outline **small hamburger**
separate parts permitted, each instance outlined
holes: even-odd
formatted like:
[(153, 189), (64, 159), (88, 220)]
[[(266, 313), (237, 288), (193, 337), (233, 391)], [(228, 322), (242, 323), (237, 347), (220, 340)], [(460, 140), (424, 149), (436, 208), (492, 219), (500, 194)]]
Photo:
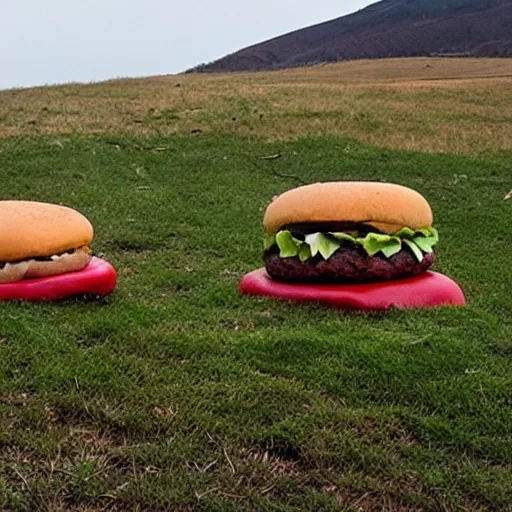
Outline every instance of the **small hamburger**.
[(433, 220), (432, 210), (424, 197), (412, 189), (396, 184), (376, 182), (341, 181), (317, 183), (292, 189), (275, 198), (266, 210), (263, 221), (266, 234), (264, 249), (265, 268), (269, 276), (276, 281), (299, 283), (369, 283), (418, 276), (431, 267), (435, 259), (433, 248), (438, 241), (437, 230), (432, 226)]
[(31, 278), (38, 278), (63, 274), (84, 269), (91, 262), (92, 252), (89, 246), (93, 238), (93, 229), (91, 224), (82, 214), (68, 207), (32, 201), (0, 201), (0, 284), (12, 283)]

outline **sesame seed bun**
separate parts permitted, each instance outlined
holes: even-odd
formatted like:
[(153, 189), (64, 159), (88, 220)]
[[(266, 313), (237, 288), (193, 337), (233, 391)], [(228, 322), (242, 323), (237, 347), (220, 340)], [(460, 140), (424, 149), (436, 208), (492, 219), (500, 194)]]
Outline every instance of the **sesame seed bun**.
[(333, 222), (349, 222), (366, 224), (382, 232), (391, 234), (406, 226), (415, 229), (431, 227), (433, 220), (432, 211), (426, 199), (419, 193), (409, 188), (396, 184), (373, 182), (340, 181), (319, 183), (299, 187), (288, 191), (275, 198), (266, 210), (263, 221), (265, 231), (271, 235), (277, 233), (280, 228), (291, 224)]
[(91, 244), (93, 236), (93, 229), (91, 224), (82, 214), (70, 208), (58, 205), (28, 201), (0, 201), (0, 262), (16, 262), (33, 258), (56, 255)]

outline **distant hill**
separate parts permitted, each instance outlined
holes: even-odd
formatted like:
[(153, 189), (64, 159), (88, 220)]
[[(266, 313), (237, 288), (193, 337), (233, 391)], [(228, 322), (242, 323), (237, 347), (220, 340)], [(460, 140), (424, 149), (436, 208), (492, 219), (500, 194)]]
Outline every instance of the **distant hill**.
[(512, 0), (383, 0), (355, 13), (286, 34), (246, 48), (207, 64), (203, 64), (187, 71), (210, 72), (259, 71), (312, 65), (346, 60), (417, 56), (467, 56), (512, 57)]

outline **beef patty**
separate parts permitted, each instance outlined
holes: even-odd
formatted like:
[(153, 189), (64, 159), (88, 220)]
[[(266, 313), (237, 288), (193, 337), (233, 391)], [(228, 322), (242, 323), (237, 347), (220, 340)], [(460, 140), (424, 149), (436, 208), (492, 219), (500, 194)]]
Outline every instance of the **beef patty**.
[(360, 245), (350, 244), (343, 244), (327, 261), (319, 254), (302, 263), (298, 257), (284, 258), (279, 257), (279, 249), (275, 246), (265, 252), (264, 258), (266, 271), (275, 280), (288, 282), (343, 283), (359, 283), (381, 281), (414, 276), (424, 272), (433, 265), (435, 258), (434, 252), (425, 255), (420, 263), (409, 248), (404, 246), (401, 251), (389, 258), (379, 253), (370, 257)]

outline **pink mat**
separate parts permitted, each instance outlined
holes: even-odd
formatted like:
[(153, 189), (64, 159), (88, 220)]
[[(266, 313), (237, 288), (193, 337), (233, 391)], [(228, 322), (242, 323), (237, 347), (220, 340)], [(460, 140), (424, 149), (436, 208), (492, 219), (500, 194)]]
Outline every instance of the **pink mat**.
[(278, 299), (297, 301), (308, 301), (324, 303), (341, 309), (376, 310), (384, 310), (392, 307), (399, 308), (421, 308), (445, 305), (465, 305), (465, 296), (457, 283), (448, 277), (440, 273), (429, 271), (415, 277), (374, 283), (356, 284), (297, 284), (280, 282), (271, 279), (263, 267), (245, 275), (239, 285), (240, 294), (272, 297)]

